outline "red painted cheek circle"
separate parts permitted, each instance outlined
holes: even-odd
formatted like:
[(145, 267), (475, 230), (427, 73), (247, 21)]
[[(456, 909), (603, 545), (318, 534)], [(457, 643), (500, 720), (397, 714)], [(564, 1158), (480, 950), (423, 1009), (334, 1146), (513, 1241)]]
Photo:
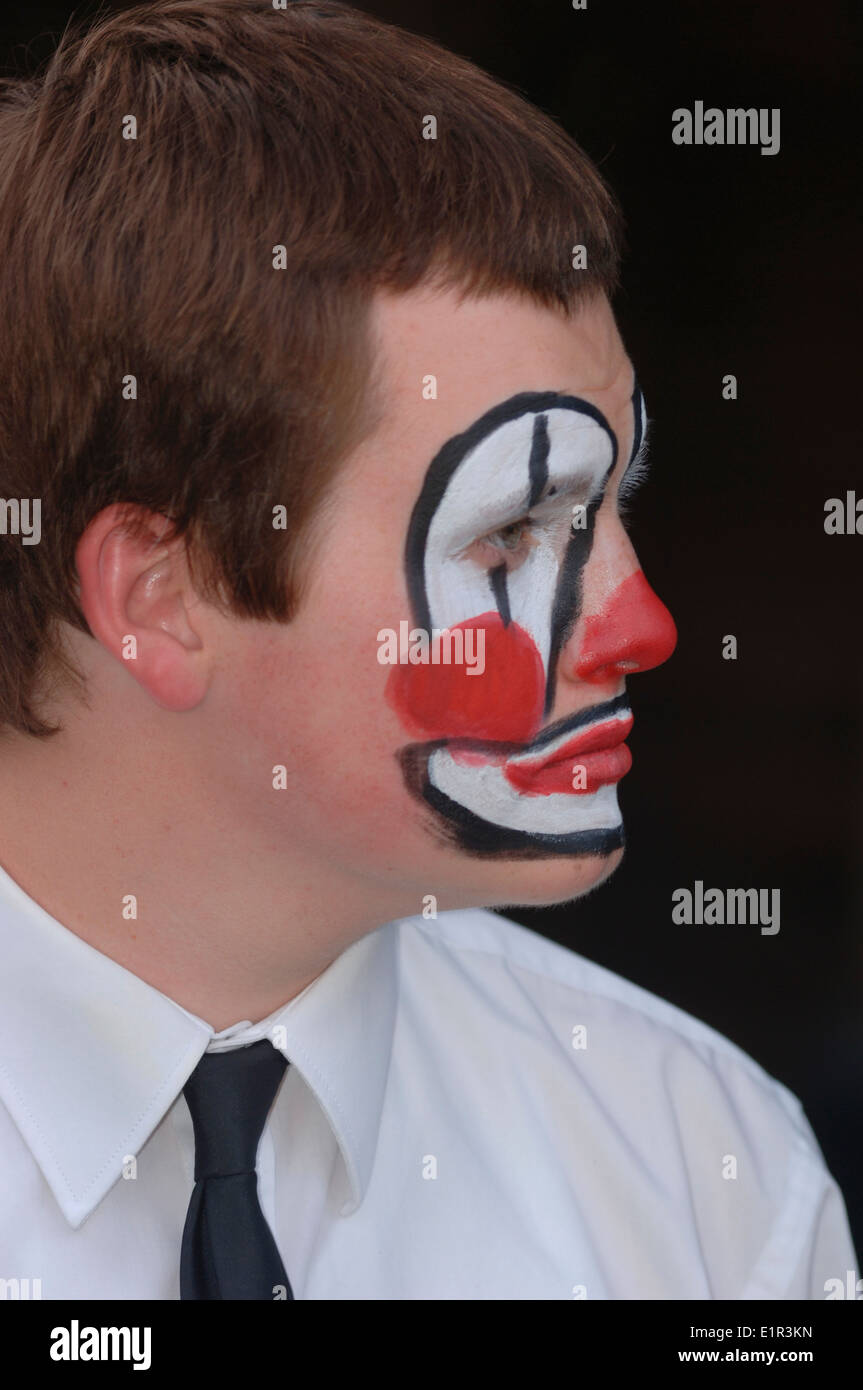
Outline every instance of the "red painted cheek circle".
[(386, 685), (386, 698), (407, 729), (415, 736), (431, 739), (472, 738), (499, 741), (527, 742), (540, 726), (544, 707), (545, 673), (540, 654), (530, 634), (513, 621), (505, 627), (499, 613), (491, 611), (456, 625), (452, 630), (485, 629), (484, 670), (471, 675), (468, 664), (395, 664)]

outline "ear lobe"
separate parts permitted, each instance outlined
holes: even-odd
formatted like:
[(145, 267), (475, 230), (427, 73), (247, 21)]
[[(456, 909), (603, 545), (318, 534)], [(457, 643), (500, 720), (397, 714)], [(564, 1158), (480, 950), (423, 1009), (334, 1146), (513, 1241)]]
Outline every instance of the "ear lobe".
[(188, 614), (198, 600), (189, 573), (182, 536), (163, 540), (169, 524), (165, 518), (142, 509), (130, 522), (129, 508), (116, 504), (103, 510), (92, 520), (78, 544), (76, 554), (81, 608), (94, 638), (119, 661), (160, 707), (178, 712), (194, 708), (203, 699), (208, 684), (204, 645)]

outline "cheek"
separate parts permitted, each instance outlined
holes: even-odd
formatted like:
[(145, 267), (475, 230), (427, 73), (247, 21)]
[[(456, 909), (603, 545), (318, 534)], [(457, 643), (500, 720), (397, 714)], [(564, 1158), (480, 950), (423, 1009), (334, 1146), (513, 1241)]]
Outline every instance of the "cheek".
[(482, 740), (527, 742), (541, 725), (545, 688), (545, 674), (541, 657), (532, 637), (514, 621), (505, 626), (499, 613), (489, 612), (454, 626), (449, 632), (473, 630), (484, 633), (484, 663), (480, 660), (481, 646), (465, 647), (476, 655), (475, 669), (467, 664), (397, 664), (386, 686), (386, 699), (413, 736), (429, 739), (473, 738)]
[(362, 856), (387, 856), (409, 831), (404, 812), (404, 783), (394, 752), (402, 740), (399, 725), (391, 713), (382, 719), (382, 691), (385, 675), (375, 658), (374, 644), (351, 644), (340, 634), (323, 643), (318, 636), (308, 642), (288, 641), (288, 628), (279, 629), (272, 644), (248, 654), (246, 668), (230, 672), (230, 699), (219, 712), (223, 743), (218, 756), (226, 784), (225, 800), (234, 815), (241, 804), (248, 819), (260, 825), (264, 835), (287, 836), (294, 849), (316, 855), (324, 843), (337, 849), (341, 862), (363, 868)]

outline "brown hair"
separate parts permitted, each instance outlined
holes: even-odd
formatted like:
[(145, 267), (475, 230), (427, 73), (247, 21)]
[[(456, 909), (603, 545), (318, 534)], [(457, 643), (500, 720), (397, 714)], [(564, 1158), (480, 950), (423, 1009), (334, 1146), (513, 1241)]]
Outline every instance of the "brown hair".
[[(513, 91), (442, 48), (342, 4), (303, 2), (278, 10), (262, 0), (165, 0), (100, 18), (88, 31), (68, 30), (38, 78), (2, 84), (0, 98), (0, 498), (41, 498), (43, 534), (37, 546), (0, 534), (0, 722), (37, 736), (57, 732), (35, 712), (35, 691), (44, 676), (82, 679), (62, 652), (61, 622), (89, 633), (76, 598), (75, 546), (92, 517), (112, 502), (137, 504), (167, 516), (184, 543), (200, 589), (238, 615), (286, 621), (301, 599), (305, 538), (341, 462), (373, 424), (368, 309), (375, 288), (406, 290), (425, 280), (479, 294), (515, 289), (571, 313), (586, 296), (616, 288), (622, 225), (616, 202), (591, 162), (567, 134)], [(273, 529), (272, 507), (288, 506), (288, 530)], [(572, 269), (572, 247), (586, 246), (587, 269)], [(437, 139), (422, 138), (424, 117), (437, 119)], [(274, 247), (286, 247), (286, 270), (274, 268)], [(137, 400), (123, 387), (128, 373), (137, 379)]]

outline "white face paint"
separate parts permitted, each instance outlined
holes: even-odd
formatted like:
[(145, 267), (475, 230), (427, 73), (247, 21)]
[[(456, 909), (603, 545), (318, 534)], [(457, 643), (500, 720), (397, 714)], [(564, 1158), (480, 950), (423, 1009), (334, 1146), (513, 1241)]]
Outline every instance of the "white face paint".
[[(430, 741), (402, 750), (402, 764), (412, 790), (438, 811), (461, 846), (481, 852), (602, 852), (623, 842), (615, 784), (604, 778), (596, 750), (623, 741), (630, 723), (625, 699), (608, 701), (538, 732), (554, 699), (554, 682), (560, 651), (579, 614), (581, 573), (590, 553), (595, 515), (617, 459), (617, 439), (599, 410), (588, 402), (551, 392), (522, 394), (489, 411), (470, 430), (448, 442), (430, 465), (409, 529), (405, 563), (415, 622), (422, 628), (484, 627), (486, 672), (473, 680), (449, 671), (432, 680), (427, 668), (401, 668), (394, 702), (411, 728), (421, 727)], [(565, 772), (577, 762), (578, 744), (594, 755), (594, 781), (604, 784), (575, 790)], [(643, 433), (644, 409), (637, 386), (632, 398), (636, 419), (634, 454)], [(511, 528), (521, 521), (526, 544), (511, 545)]]
[[(529, 412), (499, 426), (470, 452), (452, 477), (429, 526), (424, 559), (425, 586), (433, 624), (451, 628), (496, 606), (487, 568), (463, 551), (474, 539), (509, 525), (531, 512), (535, 520), (530, 532), (534, 543), (518, 568), (510, 568), (506, 576), (509, 617), (531, 636), (547, 673), (552, 634), (551, 623), (552, 604), (570, 534), (574, 504), (586, 505), (601, 494), (603, 484), (613, 465), (614, 445), (606, 432), (593, 420), (568, 408)], [(543, 476), (535, 478), (534, 493), (542, 488), (542, 499), (532, 496), (529, 462), (532, 454), (543, 454)], [(498, 563), (507, 563), (507, 551), (501, 548)], [(543, 423), (547, 434), (547, 457), (542, 438)]]
[[(603, 785), (592, 794), (567, 792), (528, 796), (512, 785), (501, 767), (491, 765), (476, 767), (460, 766), (447, 749), (441, 749), (429, 757), (428, 774), (431, 786), (455, 803), (494, 825), (527, 833), (565, 836), (584, 831), (616, 830), (621, 824), (616, 784)], [(619, 707), (615, 721), (601, 715), (592, 722), (594, 728), (616, 722), (627, 732), (630, 720), (628, 708)], [(563, 761), (569, 769), (577, 764), (577, 754), (573, 752)], [(573, 738), (571, 729), (566, 740)]]

